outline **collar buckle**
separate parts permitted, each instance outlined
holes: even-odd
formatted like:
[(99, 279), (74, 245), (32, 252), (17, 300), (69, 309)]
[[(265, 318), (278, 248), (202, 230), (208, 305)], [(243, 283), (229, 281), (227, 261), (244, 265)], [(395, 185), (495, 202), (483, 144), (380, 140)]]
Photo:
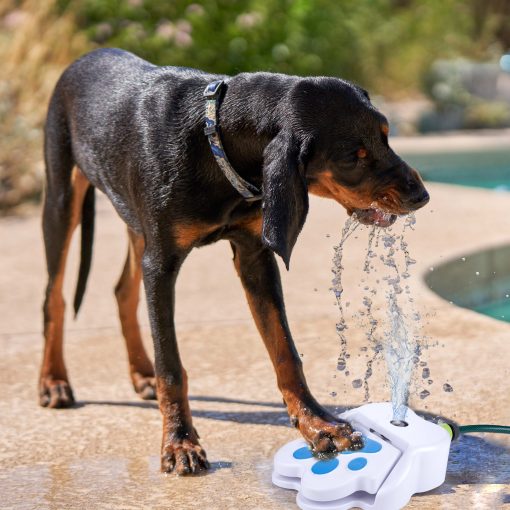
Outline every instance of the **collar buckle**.
[(203, 94), (207, 99), (216, 99), (220, 94), (224, 84), (224, 81), (220, 80), (207, 84)]

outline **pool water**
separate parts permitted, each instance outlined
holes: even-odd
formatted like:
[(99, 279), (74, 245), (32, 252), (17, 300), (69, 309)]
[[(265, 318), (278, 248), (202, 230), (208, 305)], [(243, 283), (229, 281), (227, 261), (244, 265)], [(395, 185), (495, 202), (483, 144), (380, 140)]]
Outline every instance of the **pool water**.
[[(410, 154), (405, 156), (405, 160), (414, 167), (418, 169), (425, 181), (429, 181), (490, 189), (505, 192), (510, 192), (510, 149), (505, 149), (478, 151), (426, 154)], [(452, 301), (483, 314), (503, 321), (510, 322), (510, 292), (500, 287), (498, 297), (494, 296), (480, 303), (462, 303), (463, 299), (458, 296)], [(500, 275), (510, 272), (510, 258), (505, 258), (504, 267), (499, 268), (496, 274)], [(473, 291), (467, 288), (461, 292), (465, 297)], [(486, 289), (498, 284), (486, 282)], [(498, 275), (499, 287), (503, 286), (503, 280)], [(443, 289), (446, 294), (450, 292)]]
[(504, 299), (506, 300), (497, 302), (485, 304), (480, 306), (473, 309), (478, 312), (503, 321), (510, 322), (510, 299)]
[(405, 160), (414, 167), (418, 169), (424, 180), (429, 181), (500, 190), (505, 191), (510, 191), (510, 153), (508, 149), (474, 152), (423, 154), (410, 154), (405, 156)]

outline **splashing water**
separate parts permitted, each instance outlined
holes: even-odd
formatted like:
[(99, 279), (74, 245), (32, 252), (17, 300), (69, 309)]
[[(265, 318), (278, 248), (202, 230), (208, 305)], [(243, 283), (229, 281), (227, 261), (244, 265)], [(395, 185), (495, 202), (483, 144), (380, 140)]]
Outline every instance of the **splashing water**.
[(333, 266), (332, 270), (333, 276), (331, 289), (335, 296), (339, 312), (339, 316), (336, 325), (336, 332), (339, 339), (340, 347), (340, 353), (337, 362), (337, 370), (344, 371), (346, 367), (346, 360), (348, 359), (346, 331), (347, 327), (342, 300), (343, 287), (341, 277), (343, 268), (342, 264), (343, 248), (345, 242), (360, 225), (356, 220), (356, 216), (354, 215), (347, 219), (342, 232), (342, 236), (339, 244), (334, 247)]
[[(386, 361), (389, 385), (391, 390), (394, 420), (404, 420), (406, 415), (413, 370), (420, 361), (420, 356), (426, 344), (420, 330), (421, 316), (414, 309), (409, 285), (403, 285), (410, 276), (409, 269), (416, 261), (411, 258), (404, 236), (407, 229), (413, 229), (416, 221), (413, 214), (405, 218), (401, 234), (395, 234), (391, 228), (369, 227), (368, 246), (363, 266), (364, 275), (361, 281), (366, 293), (363, 297), (363, 307), (357, 314), (364, 331), (369, 347), (361, 347), (361, 352), (368, 352), (364, 377), (351, 380), (353, 388), (364, 388), (364, 400), (369, 401), (369, 380), (373, 373), (373, 363), (383, 354)], [(341, 276), (343, 271), (342, 259), (345, 242), (360, 225), (354, 214), (347, 221), (343, 229), (340, 243), (334, 248), (332, 290), (335, 295), (339, 313), (336, 329), (340, 345), (340, 352), (337, 362), (337, 369), (348, 376), (351, 371), (346, 369), (350, 356), (347, 343), (347, 326), (342, 298), (344, 293)], [(385, 292), (386, 310), (385, 321), (378, 320), (374, 313), (374, 302), (382, 279), (388, 286)], [(421, 362), (423, 369), (422, 376), (431, 385), (430, 372), (426, 362)], [(373, 273), (377, 272), (376, 264), (382, 267), (385, 275), (373, 282)], [(396, 259), (398, 254), (403, 255), (404, 262), (402, 270), (398, 268), (403, 265)], [(431, 393), (425, 389), (419, 395), (423, 400)], [(448, 386), (446, 392), (451, 391)]]
[[(414, 216), (410, 215), (406, 217), (401, 236), (395, 236), (390, 232), (384, 234), (383, 240), (386, 253), (381, 256), (381, 262), (390, 269), (390, 274), (383, 278), (389, 286), (386, 293), (387, 305), (387, 313), (389, 328), (385, 333), (384, 350), (388, 373), (388, 377), (392, 394), (393, 420), (403, 421), (406, 416), (411, 378), (414, 367), (421, 351), (420, 338), (416, 331), (410, 331), (411, 324), (406, 324), (406, 316), (402, 308), (399, 297), (403, 292), (401, 285), (403, 279), (409, 278), (409, 266), (415, 262), (409, 255), (407, 244), (404, 240), (405, 230), (415, 225)], [(405, 267), (401, 277), (396, 259), (397, 244), (399, 240), (400, 248), (404, 255)], [(419, 315), (413, 312), (413, 318), (419, 321)], [(405, 290), (410, 291), (407, 285)]]

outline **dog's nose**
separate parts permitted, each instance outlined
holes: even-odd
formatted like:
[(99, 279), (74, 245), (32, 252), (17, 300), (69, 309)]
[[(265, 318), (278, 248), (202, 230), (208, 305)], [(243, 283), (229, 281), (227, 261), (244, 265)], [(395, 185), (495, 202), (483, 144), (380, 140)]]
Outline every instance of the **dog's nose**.
[(424, 188), (417, 193), (415, 193), (409, 197), (406, 201), (406, 205), (412, 210), (416, 210), (422, 207), (428, 203), (430, 199), (428, 192)]

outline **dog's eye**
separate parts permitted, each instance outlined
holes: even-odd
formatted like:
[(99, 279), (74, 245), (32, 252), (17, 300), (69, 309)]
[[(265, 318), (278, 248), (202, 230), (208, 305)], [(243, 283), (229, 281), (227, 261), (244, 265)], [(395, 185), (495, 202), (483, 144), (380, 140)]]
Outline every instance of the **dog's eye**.
[(367, 150), (363, 148), (362, 148), (357, 151), (357, 156), (359, 159), (363, 159), (367, 157)]

